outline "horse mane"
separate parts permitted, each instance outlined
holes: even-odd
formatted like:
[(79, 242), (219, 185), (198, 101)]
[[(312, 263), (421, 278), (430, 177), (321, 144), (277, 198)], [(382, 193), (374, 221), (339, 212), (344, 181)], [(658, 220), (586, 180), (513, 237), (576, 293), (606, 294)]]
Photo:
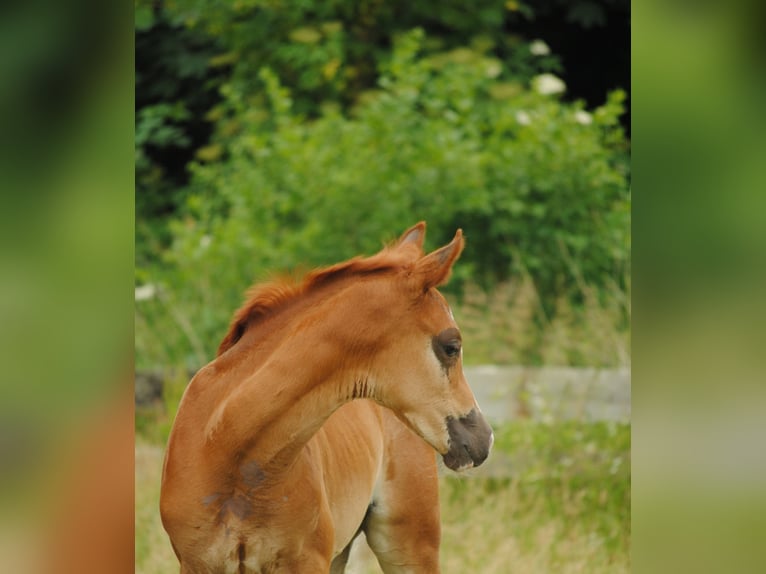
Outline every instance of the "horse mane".
[(341, 263), (311, 271), (300, 280), (285, 276), (260, 284), (253, 285), (247, 292), (245, 302), (235, 313), (227, 333), (218, 348), (217, 356), (221, 355), (235, 345), (248, 329), (261, 320), (285, 308), (293, 302), (314, 291), (333, 282), (346, 278), (364, 276), (398, 270), (412, 263), (421, 253), (420, 248), (413, 245), (399, 246), (391, 244), (375, 255), (366, 258), (356, 257)]

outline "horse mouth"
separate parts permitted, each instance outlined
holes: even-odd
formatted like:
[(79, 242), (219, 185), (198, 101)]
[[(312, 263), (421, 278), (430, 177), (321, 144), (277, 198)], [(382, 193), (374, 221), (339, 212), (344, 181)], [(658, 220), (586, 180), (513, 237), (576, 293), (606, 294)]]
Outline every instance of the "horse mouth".
[(442, 458), (445, 465), (452, 471), (459, 472), (472, 468), (476, 465), (465, 448), (461, 449), (464, 452), (453, 452), (453, 450), (458, 450), (451, 448)]
[(448, 417), (446, 423), (449, 436), (449, 449), (442, 457), (445, 464), (449, 469), (458, 472), (481, 465), (488, 456), (493, 442), (493, 434), (491, 428), (478, 410), (473, 408), (467, 415), (458, 418)]

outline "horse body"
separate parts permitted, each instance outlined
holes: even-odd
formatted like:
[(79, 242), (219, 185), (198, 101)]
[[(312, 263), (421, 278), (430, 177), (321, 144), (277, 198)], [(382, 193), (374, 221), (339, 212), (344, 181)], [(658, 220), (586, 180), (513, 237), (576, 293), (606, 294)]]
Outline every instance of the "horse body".
[(445, 300), (435, 289), (447, 276), (463, 245), (459, 231), (451, 244), (425, 257), (421, 252), (424, 223), (411, 228), (395, 245), (370, 258), (352, 261), (314, 273), (300, 286), (277, 284), (258, 289), (236, 316), (215, 360), (195, 375), (184, 395), (170, 436), (163, 473), (160, 513), (184, 573), (343, 572), (351, 542), (362, 530), (385, 572), (438, 572), (439, 518), (435, 449), (453, 470), (483, 462), (493, 438), (462, 375), (459, 333)]

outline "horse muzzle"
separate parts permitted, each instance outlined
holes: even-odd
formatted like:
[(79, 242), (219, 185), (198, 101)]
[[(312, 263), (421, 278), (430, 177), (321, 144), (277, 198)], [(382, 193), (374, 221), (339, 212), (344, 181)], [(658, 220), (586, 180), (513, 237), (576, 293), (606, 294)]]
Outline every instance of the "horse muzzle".
[(478, 466), (484, 462), (488, 456), (494, 439), (492, 430), (484, 417), (478, 409), (474, 408), (466, 415), (457, 418), (447, 417), (446, 422), (449, 435), (449, 451), (443, 455), (443, 460), (446, 466), (455, 472)]

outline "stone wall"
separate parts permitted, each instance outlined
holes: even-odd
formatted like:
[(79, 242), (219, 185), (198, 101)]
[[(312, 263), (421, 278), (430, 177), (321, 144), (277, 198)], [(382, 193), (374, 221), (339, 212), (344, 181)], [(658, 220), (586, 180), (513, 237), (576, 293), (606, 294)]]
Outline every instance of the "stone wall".
[[(631, 410), (630, 398), (631, 394), (630, 372), (629, 368), (615, 369), (504, 366), (484, 365), (464, 368), (465, 374), (484, 413), (491, 422), (499, 423), (520, 418), (531, 418), (537, 420), (608, 420), (629, 423)], [(137, 406), (146, 406), (161, 400), (164, 375), (160, 371), (135, 373), (135, 398)], [(188, 372), (188, 378), (193, 377), (193, 372)]]

